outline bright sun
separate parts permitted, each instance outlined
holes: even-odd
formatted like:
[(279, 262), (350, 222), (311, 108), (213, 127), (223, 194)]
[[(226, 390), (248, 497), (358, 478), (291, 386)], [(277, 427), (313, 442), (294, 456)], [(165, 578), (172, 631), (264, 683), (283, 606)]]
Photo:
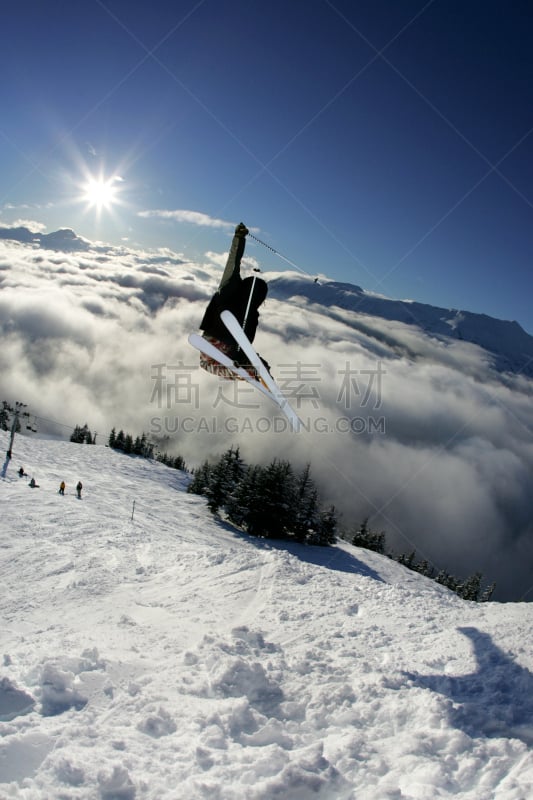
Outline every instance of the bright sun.
[(83, 186), (83, 199), (88, 202), (90, 207), (94, 207), (99, 211), (103, 209), (109, 209), (117, 200), (117, 188), (115, 184), (117, 180), (116, 176), (106, 180), (99, 178), (92, 178)]

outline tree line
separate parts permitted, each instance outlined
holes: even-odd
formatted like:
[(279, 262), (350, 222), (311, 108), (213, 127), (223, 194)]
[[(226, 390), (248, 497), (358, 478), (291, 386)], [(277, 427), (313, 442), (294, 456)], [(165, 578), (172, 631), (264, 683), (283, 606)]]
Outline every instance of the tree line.
[[(165, 452), (155, 451), (156, 446), (154, 442), (150, 440), (144, 431), (141, 435), (133, 435), (121, 429), (117, 432), (114, 426), (108, 437), (107, 443), (109, 447), (129, 455), (139, 456), (148, 459), (154, 459), (172, 468), (187, 471), (186, 464), (181, 456), (170, 456)], [(85, 444), (94, 444), (96, 440), (96, 434), (91, 434), (87, 424), (82, 426), (76, 425), (70, 437), (70, 442)]]
[(466, 600), (482, 602), (490, 601), (497, 584), (493, 583), (486, 587), (482, 587), (483, 577), (482, 572), (476, 572), (465, 579), (457, 578), (444, 569), (438, 571), (426, 558), (419, 562), (416, 557), (416, 551), (406, 554), (396, 555), (386, 550), (386, 533), (373, 531), (368, 527), (368, 519), (365, 519), (354, 533), (342, 536), (354, 545), (377, 552), (395, 560), (404, 566), (423, 575), (448, 588)]
[(155, 446), (154, 442), (150, 441), (144, 432), (140, 435), (134, 436), (129, 433), (125, 433), (122, 429), (117, 433), (114, 427), (110, 433), (108, 439), (108, 446), (125, 454), (138, 456), (149, 459), (154, 459), (172, 468), (187, 471), (186, 465), (182, 456), (170, 456), (165, 452), (155, 452)]
[[(206, 497), (208, 506), (212, 513), (222, 513), (229, 521), (250, 534), (267, 538), (287, 539), (308, 544), (327, 546), (334, 543), (339, 529), (339, 523), (334, 506), (323, 508), (320, 503), (318, 491), (311, 477), (310, 464), (297, 473), (288, 461), (275, 459), (265, 467), (248, 465), (243, 461), (238, 448), (231, 447), (213, 465), (207, 460), (195, 470), (187, 491)], [(398, 555), (388, 551), (385, 532), (371, 530), (367, 518), (356, 528), (343, 530), (339, 535), (354, 545), (380, 553), (452, 590), (466, 601), (490, 601), (496, 584), (482, 588), (483, 574), (477, 571), (465, 579), (456, 578), (444, 569), (438, 571), (427, 560), (417, 561), (415, 552)]]
[(223, 513), (228, 520), (251, 535), (268, 538), (287, 539), (302, 543), (326, 546), (334, 543), (336, 539), (337, 520), (334, 506), (323, 508), (320, 503), (317, 489), (311, 477), (309, 464), (298, 474), (288, 461), (275, 459), (266, 467), (246, 465), (238, 449), (229, 448), (214, 465), (206, 460), (194, 473), (187, 491), (207, 497), (208, 506), (212, 513)]
[(86, 423), (82, 426), (76, 425), (70, 437), (70, 441), (76, 443), (95, 444), (96, 440), (96, 434), (92, 435)]

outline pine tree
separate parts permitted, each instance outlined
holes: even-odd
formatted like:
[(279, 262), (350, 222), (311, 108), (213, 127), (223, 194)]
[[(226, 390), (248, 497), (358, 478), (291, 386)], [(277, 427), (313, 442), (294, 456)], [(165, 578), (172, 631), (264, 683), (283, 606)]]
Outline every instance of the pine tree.
[(440, 570), (435, 579), (436, 582), (450, 589), (455, 592), (459, 585), (459, 581), (455, 577), (451, 575), (445, 570)]
[(113, 427), (110, 433), (108, 440), (108, 444), (110, 448), (115, 448), (116, 446), (116, 431), (115, 427)]
[(83, 427), (78, 425), (76, 425), (72, 434), (69, 441), (76, 443), (83, 443), (92, 444), (93, 440), (89, 428), (86, 422)]
[(461, 584), (457, 588), (457, 594), (465, 600), (476, 601), (478, 600), (481, 588), (482, 574), (481, 572), (476, 572), (468, 578)]
[(150, 447), (150, 443), (148, 442), (147, 435), (143, 432), (140, 438), (140, 455), (145, 458), (149, 458)]
[(263, 512), (263, 504), (260, 492), (261, 468), (257, 466), (250, 466), (245, 471), (238, 486), (232, 494), (228, 511), (229, 518), (237, 525), (245, 528), (250, 535), (260, 535)]
[(240, 482), (244, 470), (238, 449), (234, 451), (231, 447), (227, 452), (223, 454), (216, 465), (212, 469), (209, 482), (206, 493), (208, 500), (208, 506), (213, 513), (216, 513), (220, 508), (225, 506), (236, 483)]
[(145, 458), (149, 459), (153, 459), (154, 457), (154, 443), (149, 441), (147, 438), (145, 445), (145, 450), (144, 452)]
[(236, 450), (230, 449), (225, 457), (227, 469), (227, 480), (226, 493), (222, 505), (229, 519), (239, 526), (243, 524), (243, 513), (241, 509), (242, 497), (241, 491), (247, 472), (247, 468), (243, 460), (240, 455), (240, 451), (238, 447)]
[(326, 546), (334, 544), (336, 540), (336, 533), (338, 524), (335, 507), (332, 505), (327, 510), (320, 512), (318, 528), (315, 536), (313, 540), (309, 540), (309, 544), (314, 544), (322, 546)]
[(295, 483), (295, 496), (294, 500), (295, 504), (293, 516), (293, 523), (291, 527), (291, 531), (298, 542), (305, 542), (308, 537), (313, 537), (316, 532), (319, 521), (318, 492), (310, 476), (310, 466), (308, 463)]
[(423, 575), (427, 577), (432, 578), (434, 574), (434, 569), (428, 560), (424, 559), (423, 561), (416, 565), (416, 571)]
[(490, 601), (496, 587), (496, 583), (492, 583), (487, 587), (484, 590), (480, 598), (480, 602), (486, 602)]
[(188, 492), (200, 495), (204, 495), (209, 484), (211, 469), (209, 462), (206, 459), (203, 464), (193, 472), (193, 478), (187, 489)]
[(10, 420), (10, 415), (13, 410), (11, 406), (4, 400), (2, 403), (2, 408), (0, 408), (0, 429), (7, 432), (10, 428), (9, 424)]
[(70, 437), (70, 442), (76, 443), (80, 443), (81, 428), (77, 425), (76, 425)]
[[(385, 551), (385, 532), (376, 533), (371, 530), (368, 525), (368, 518), (365, 518), (358, 529), (353, 536), (351, 544), (383, 554)], [(399, 562), (411, 568), (415, 554), (414, 551), (406, 562), (403, 556), (399, 557)]]
[(122, 451), (124, 451), (125, 441), (125, 434), (122, 428), (116, 436), (115, 441), (115, 449)]
[(259, 492), (262, 500), (263, 508), (262, 518), (260, 522), (260, 534), (272, 538), (282, 538), (295, 527), (295, 482), (293, 470), (289, 462), (274, 460), (268, 467), (262, 470), (259, 476)]

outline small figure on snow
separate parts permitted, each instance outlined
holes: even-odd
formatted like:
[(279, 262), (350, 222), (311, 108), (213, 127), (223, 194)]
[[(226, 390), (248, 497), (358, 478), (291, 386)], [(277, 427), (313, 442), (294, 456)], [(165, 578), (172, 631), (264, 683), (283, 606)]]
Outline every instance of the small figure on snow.
[(40, 488), (40, 487), (36, 482), (34, 477), (32, 477), (29, 483), (29, 486), (32, 488)]
[(18, 473), (19, 477), (23, 477), (27, 476), (27, 473), (25, 472), (23, 467), (21, 466), (18, 471)]
[[(237, 364), (247, 367), (247, 359), (240, 350), (235, 340), (229, 332), (219, 316), (223, 310), (230, 310), (243, 328), (248, 338), (252, 343), (256, 333), (259, 317), (258, 309), (267, 296), (268, 287), (265, 281), (255, 276), (242, 279), (240, 272), (240, 267), (245, 248), (245, 238), (249, 231), (242, 222), (237, 225), (228, 256), (226, 265), (217, 291), (211, 300), (204, 314), (200, 327), (204, 332), (204, 338), (228, 356)], [(200, 365), (206, 370), (222, 377), (234, 379), (235, 375), (232, 371), (216, 362), (212, 357), (201, 354)], [(270, 368), (265, 360), (261, 359), (267, 368)]]
[(76, 490), (78, 499), (81, 499), (82, 484), (79, 480), (76, 486)]
[(63, 480), (60, 484), (59, 490), (59, 494), (62, 495), (64, 495), (66, 485), (64, 481)]

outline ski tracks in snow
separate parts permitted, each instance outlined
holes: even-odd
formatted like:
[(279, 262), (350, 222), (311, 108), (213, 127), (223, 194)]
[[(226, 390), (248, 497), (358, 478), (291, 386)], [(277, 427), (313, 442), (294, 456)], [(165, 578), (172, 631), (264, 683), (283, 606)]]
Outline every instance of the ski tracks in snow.
[[(527, 725), (531, 710), (533, 664), (529, 648), (531, 605), (468, 604), (441, 587), (380, 556), (339, 543), (335, 548), (314, 548), (247, 538), (210, 516), (203, 499), (183, 492), (187, 477), (160, 465), (122, 456), (104, 448), (53, 442), (27, 442), (20, 436), (20, 463), (37, 465), (40, 489), (32, 490), (10, 472), (0, 488), (6, 500), (0, 522), (0, 556), (2, 573), (0, 707), (0, 798), (11, 800), (112, 800), (236, 800), (371, 800), (457, 798), (464, 800), (524, 800), (531, 795), (533, 767)], [(63, 476), (70, 487), (80, 476), (85, 486), (83, 500), (56, 494)]]

